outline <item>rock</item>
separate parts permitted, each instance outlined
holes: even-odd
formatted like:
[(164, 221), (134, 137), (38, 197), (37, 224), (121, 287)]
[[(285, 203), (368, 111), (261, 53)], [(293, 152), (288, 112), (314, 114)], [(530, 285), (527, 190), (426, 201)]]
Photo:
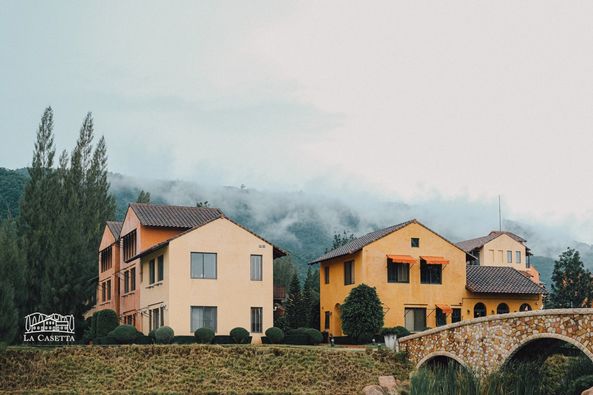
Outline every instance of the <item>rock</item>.
[(593, 387), (590, 388), (582, 392), (581, 395), (593, 395)]
[(379, 385), (385, 389), (388, 390), (394, 389), (397, 385), (397, 383), (394, 377), (392, 376), (379, 376)]
[(385, 395), (385, 393), (381, 386), (377, 385), (368, 385), (363, 388), (362, 393), (362, 394), (367, 395)]

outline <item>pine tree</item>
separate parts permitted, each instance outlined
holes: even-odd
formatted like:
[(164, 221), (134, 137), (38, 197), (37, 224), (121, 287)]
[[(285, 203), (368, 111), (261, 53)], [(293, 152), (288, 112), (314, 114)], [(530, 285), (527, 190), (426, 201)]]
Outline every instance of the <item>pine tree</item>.
[(581, 259), (578, 251), (570, 248), (560, 254), (559, 258), (555, 263), (552, 278), (552, 286), (551, 292), (546, 303), (547, 308), (591, 307), (593, 300), (593, 279), (590, 271), (585, 268)]
[(290, 285), (286, 306), (286, 319), (288, 327), (297, 329), (306, 325), (305, 314), (303, 307), (303, 302), (300, 284), (297, 274), (295, 273), (292, 278)]
[(5, 279), (0, 279), (0, 342), (10, 344), (14, 339), (18, 325), (18, 314), (14, 299), (14, 287)]
[(151, 196), (150, 192), (146, 192), (143, 190), (141, 190), (137, 198), (136, 203), (150, 203)]

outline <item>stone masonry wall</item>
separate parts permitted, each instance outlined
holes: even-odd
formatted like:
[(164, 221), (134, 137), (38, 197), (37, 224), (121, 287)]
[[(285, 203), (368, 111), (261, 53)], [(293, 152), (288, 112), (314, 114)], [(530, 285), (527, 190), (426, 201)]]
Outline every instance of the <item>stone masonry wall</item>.
[(400, 339), (401, 349), (407, 352), (410, 360), (418, 366), (435, 356), (441, 355), (453, 358), (463, 365), (478, 372), (486, 373), (496, 370), (524, 345), (530, 341), (540, 338), (556, 338), (572, 343), (593, 360), (593, 309), (553, 309), (514, 313), (484, 317), (452, 324), (429, 330)]

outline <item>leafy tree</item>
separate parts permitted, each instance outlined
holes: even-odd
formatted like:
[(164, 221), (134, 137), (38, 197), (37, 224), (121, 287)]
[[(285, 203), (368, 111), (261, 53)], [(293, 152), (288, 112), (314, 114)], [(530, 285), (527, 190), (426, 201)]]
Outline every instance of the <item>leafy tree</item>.
[(353, 288), (341, 307), (342, 330), (349, 336), (356, 339), (366, 334), (374, 335), (383, 327), (384, 320), (384, 316), (382, 304), (377, 294), (376, 289), (365, 284)]
[(297, 273), (295, 273), (292, 278), (289, 289), (288, 298), (286, 305), (286, 319), (288, 327), (293, 328), (299, 328), (305, 326), (306, 324), (305, 314), (303, 306), (303, 302), (300, 284)]
[(350, 233), (349, 233), (345, 230), (341, 233), (335, 233), (333, 237), (332, 247), (325, 250), (326, 253), (330, 251), (340, 247), (346, 244), (355, 239), (355, 238), (354, 234)]
[(151, 199), (151, 195), (150, 192), (147, 192), (143, 190), (141, 190), (137, 198), (136, 203), (150, 203)]
[(559, 259), (555, 261), (552, 282), (551, 292), (546, 303), (546, 308), (590, 307), (593, 301), (593, 279), (590, 271), (584, 268), (579, 252), (573, 249), (569, 248), (560, 254)]

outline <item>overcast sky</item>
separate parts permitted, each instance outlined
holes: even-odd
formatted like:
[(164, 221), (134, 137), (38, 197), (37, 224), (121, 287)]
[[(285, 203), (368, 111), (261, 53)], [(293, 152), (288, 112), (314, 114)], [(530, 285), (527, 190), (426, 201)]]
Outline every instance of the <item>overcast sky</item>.
[(433, 198), (491, 200), (502, 193), (507, 216), (577, 224), (590, 233), (593, 208), (593, 1), (507, 1), (297, 2), (275, 1), (109, 2), (33, 2), (1, 0), (0, 5), (0, 167), (25, 167), (30, 161), (36, 127), (45, 105), (54, 106), (58, 148), (71, 148), (86, 111), (93, 111), (97, 132), (107, 137), (110, 170), (134, 176), (184, 179), (219, 185), (245, 185), (262, 189), (296, 189), (376, 195), (411, 202)]

